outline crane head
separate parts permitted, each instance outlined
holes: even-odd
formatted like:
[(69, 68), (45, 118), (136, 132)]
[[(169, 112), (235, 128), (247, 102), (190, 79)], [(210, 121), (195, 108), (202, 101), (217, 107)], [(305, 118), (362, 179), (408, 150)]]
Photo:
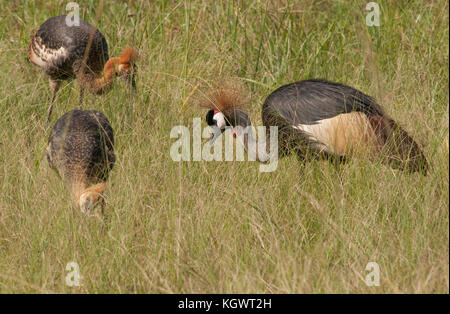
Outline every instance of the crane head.
[(213, 129), (213, 133), (210, 140), (211, 145), (227, 128), (231, 128), (232, 130), (233, 137), (236, 137), (235, 127), (239, 126), (244, 128), (251, 125), (250, 119), (247, 114), (243, 111), (239, 109), (235, 109), (231, 111), (229, 115), (226, 115), (220, 111), (211, 109), (208, 112), (206, 116), (206, 123)]
[(100, 207), (100, 212), (103, 213), (103, 208), (105, 204), (103, 196), (103, 193), (106, 187), (106, 183), (100, 183), (86, 189), (79, 197), (79, 204), (81, 211), (89, 216), (97, 207)]
[[(212, 128), (213, 132), (210, 143), (213, 143), (227, 128), (231, 128), (233, 132), (233, 136), (235, 136), (234, 127), (239, 126), (243, 126), (243, 124), (247, 124), (248, 116), (240, 109), (249, 103), (249, 99), (248, 95), (244, 90), (243, 86), (237, 82), (223, 82), (220, 87), (214, 89), (201, 99), (200, 106), (201, 107), (210, 109), (209, 110), (206, 116), (206, 123)], [(244, 117), (247, 119), (242, 119)]]
[(136, 62), (138, 59), (138, 54), (136, 50), (132, 48), (125, 48), (118, 59), (119, 61), (117, 67), (117, 75), (129, 83), (134, 91), (136, 90), (135, 76), (137, 69)]

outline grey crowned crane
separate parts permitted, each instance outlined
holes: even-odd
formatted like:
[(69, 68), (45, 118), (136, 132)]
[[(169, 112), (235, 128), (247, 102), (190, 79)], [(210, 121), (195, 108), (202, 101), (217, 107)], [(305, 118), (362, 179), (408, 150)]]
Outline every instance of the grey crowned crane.
[[(334, 156), (344, 159), (357, 152), (361, 152), (371, 159), (376, 156), (382, 156), (385, 161), (397, 168), (426, 173), (428, 166), (425, 156), (414, 140), (392, 119), (386, 114), (373, 98), (351, 87), (341, 84), (319, 79), (311, 79), (293, 83), (280, 87), (267, 97), (262, 107), (262, 124), (267, 127), (268, 135), (264, 138), (259, 140), (263, 142), (262, 146), (268, 150), (269, 146), (264, 143), (270, 136), (269, 126), (278, 126), (278, 148), (282, 155), (294, 150), (300, 155), (305, 155), (308, 151), (319, 155)], [(207, 124), (223, 131), (226, 127), (232, 126), (234, 135), (241, 139), (247, 151), (257, 149), (255, 144), (250, 147), (250, 139), (255, 142), (252, 132), (243, 132), (244, 128), (252, 125), (249, 116), (241, 109), (243, 100), (236, 89), (222, 88), (212, 92), (207, 103), (201, 105), (209, 108), (206, 118)], [(258, 158), (262, 162), (268, 161)]]
[(113, 82), (116, 75), (130, 82), (134, 91), (135, 87), (134, 71), (137, 54), (133, 48), (126, 48), (118, 58), (109, 58), (108, 51), (108, 46), (104, 36), (94, 27), (87, 22), (81, 19), (79, 25), (67, 26), (65, 15), (50, 18), (41, 25), (31, 39), (28, 52), (28, 60), (43, 69), (50, 79), (51, 98), (47, 116), (49, 122), (56, 95), (62, 81), (76, 78), (80, 85), (80, 106), (81, 106), (85, 89), (95, 94), (101, 94), (107, 90)]
[(88, 214), (99, 204), (103, 212), (104, 201), (102, 195), (106, 187), (106, 181), (115, 161), (114, 146), (114, 139), (113, 130), (108, 120), (104, 114), (100, 112), (92, 110), (87, 111), (79, 110), (73, 110), (66, 113), (58, 119), (51, 132), (46, 151), (46, 156), (50, 167), (56, 171), (70, 190), (73, 198), (83, 212)]

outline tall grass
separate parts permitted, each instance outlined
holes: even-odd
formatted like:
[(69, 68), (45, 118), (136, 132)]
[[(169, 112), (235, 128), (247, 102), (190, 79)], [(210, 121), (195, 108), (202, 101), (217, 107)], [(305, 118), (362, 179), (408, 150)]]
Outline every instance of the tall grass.
[[(115, 131), (117, 160), (108, 184), (105, 222), (86, 217), (73, 205), (63, 184), (47, 165), (44, 154), (50, 129), (45, 120), (50, 95), (47, 77), (26, 59), (30, 35), (49, 17), (65, 13), (66, 1), (4, 1), (0, 3), (0, 162), (0, 292), (127, 293), (402, 293), (449, 293), (449, 137), (448, 132), (449, 76), (448, 1), (377, 1), (381, 8), (380, 27), (365, 26), (366, 2), (338, 1), (105, 1), (97, 26), (107, 39), (111, 56), (118, 55), (125, 46), (135, 46), (140, 52), (137, 95), (132, 98), (125, 84), (117, 83), (111, 93), (101, 96), (86, 95), (84, 108), (100, 110), (108, 116)], [(199, 83), (198, 94), (207, 89), (219, 77), (230, 77), (243, 82), (251, 93), (252, 104), (248, 111), (255, 125), (261, 124), (261, 106), (266, 96), (280, 85), (306, 78), (324, 78), (353, 86), (373, 96), (423, 147), (432, 168), (428, 176), (398, 172), (381, 164), (358, 159), (339, 166), (323, 160), (303, 162), (294, 156), (282, 159), (274, 173), (260, 173), (256, 162), (174, 162), (170, 157), (170, 129), (179, 123), (192, 128), (192, 118), (206, 115), (189, 96)], [(63, 113), (78, 106), (78, 84), (73, 82), (63, 85), (54, 108), (52, 125)], [(65, 284), (66, 264), (72, 261), (79, 263), (82, 278), (80, 287), (70, 287)], [(370, 287), (365, 284), (367, 262), (377, 262), (380, 266), (380, 287)], [(80, 1), (81, 17), (94, 24), (98, 1)]]

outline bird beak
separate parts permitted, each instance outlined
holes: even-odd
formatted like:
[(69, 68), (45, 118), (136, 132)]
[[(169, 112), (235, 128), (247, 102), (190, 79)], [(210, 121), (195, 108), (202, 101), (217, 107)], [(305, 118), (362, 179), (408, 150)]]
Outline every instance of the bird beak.
[(215, 126), (210, 126), (212, 130), (212, 133), (209, 142), (210, 145), (212, 145), (222, 133), (223, 133), (225, 129), (220, 129), (218, 126), (214, 125)]

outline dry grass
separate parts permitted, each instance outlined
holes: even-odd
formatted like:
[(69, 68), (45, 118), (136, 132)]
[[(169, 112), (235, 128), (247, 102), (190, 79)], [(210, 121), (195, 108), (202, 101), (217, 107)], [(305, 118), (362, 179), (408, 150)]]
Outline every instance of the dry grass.
[[(85, 97), (85, 108), (103, 111), (115, 130), (117, 162), (111, 174), (107, 195), (106, 222), (88, 218), (71, 205), (67, 191), (57, 176), (50, 170), (44, 157), (49, 131), (45, 117), (50, 95), (47, 78), (26, 60), (26, 50), (31, 34), (48, 17), (64, 13), (66, 1), (2, 1), (0, 5), (0, 80), (0, 220), (0, 292), (183, 293), (331, 293), (449, 293), (449, 167), (448, 124), (449, 84), (448, 1), (378, 1), (381, 8), (381, 27), (369, 29), (365, 24), (365, 2), (331, 1), (214, 1), (129, 1), (105, 2), (97, 26), (107, 38), (111, 55), (116, 56), (126, 47), (136, 47), (140, 54), (136, 97), (132, 97), (124, 84), (119, 84), (107, 95)], [(265, 97), (278, 86), (300, 79), (323, 78), (351, 85), (375, 97), (392, 117), (423, 145), (432, 169), (428, 176), (410, 175), (370, 161), (354, 160), (338, 167), (324, 160), (302, 162), (294, 156), (284, 158), (273, 173), (260, 173), (256, 162), (172, 162), (169, 153), (171, 144), (170, 131), (174, 125), (192, 126), (192, 117), (203, 117), (207, 112), (193, 105), (190, 96), (207, 87), (221, 75), (239, 78), (251, 91), (252, 97), (248, 112), (255, 125), (261, 124), (260, 111)], [(78, 106), (78, 85), (71, 83), (63, 85), (54, 108), (53, 119)], [(83, 277), (79, 288), (65, 285), (66, 264), (72, 261), (79, 263)], [(364, 283), (366, 263), (376, 261), (381, 267), (381, 286), (369, 287)], [(82, 1), (81, 16), (91, 23), (96, 19), (97, 1)]]

